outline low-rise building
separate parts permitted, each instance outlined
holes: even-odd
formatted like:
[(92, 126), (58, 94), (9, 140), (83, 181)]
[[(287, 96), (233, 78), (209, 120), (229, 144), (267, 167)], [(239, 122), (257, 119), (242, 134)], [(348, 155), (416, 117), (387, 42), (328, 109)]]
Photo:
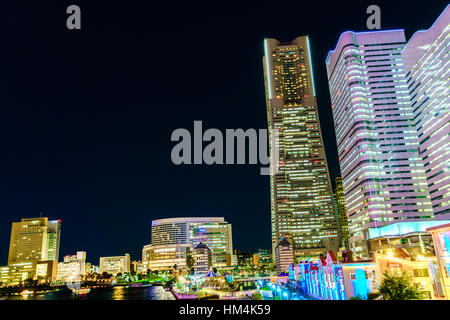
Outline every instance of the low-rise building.
[(276, 265), (277, 270), (278, 274), (280, 274), (286, 271), (290, 265), (294, 263), (294, 252), (293, 245), (285, 238), (278, 243), (278, 244), (275, 249)]
[(58, 264), (56, 282), (66, 282), (81, 281), (87, 273), (86, 260), (86, 251), (79, 251), (74, 255), (68, 255), (64, 256), (63, 262), (59, 262)]
[(100, 274), (106, 272), (113, 275), (116, 275), (120, 273), (129, 273), (130, 271), (130, 254), (126, 254), (122, 256), (100, 257), (99, 270)]
[(205, 244), (201, 242), (194, 248), (193, 252), (194, 264), (194, 273), (197, 274), (207, 274), (209, 271), (211, 267), (212, 263), (212, 253), (211, 251), (206, 244)]
[(150, 244), (144, 246), (142, 253), (142, 264), (143, 272), (146, 272), (148, 270), (166, 270), (173, 269), (175, 265), (179, 269), (185, 269), (188, 255), (192, 254), (192, 245), (188, 244), (157, 245)]
[(399, 248), (395, 248), (382, 253), (380, 252), (375, 253), (375, 260), (381, 274), (385, 272), (393, 273), (406, 272), (418, 286), (419, 290), (423, 293), (425, 299), (435, 299), (435, 296), (439, 296), (443, 295), (441, 283), (439, 277), (435, 277), (438, 270), (436, 257), (432, 256), (425, 257), (421, 256), (416, 259), (418, 260), (413, 259), (403, 250)]
[(370, 261), (363, 261), (348, 263), (342, 263), (338, 262), (333, 252), (329, 251), (326, 258), (322, 257), (316, 261), (301, 262), (295, 266), (291, 265), (289, 268), (289, 273), (290, 285), (306, 294), (312, 297), (323, 300), (347, 300), (354, 297), (359, 297), (363, 299), (367, 299), (369, 293), (377, 290), (376, 284), (380, 282), (380, 273), (377, 265)]
[(441, 280), (442, 286), (444, 293), (445, 299), (450, 300), (450, 223), (444, 224), (428, 228), (427, 231), (432, 234), (436, 256), (439, 268), (439, 275)]
[(395, 223), (377, 228), (369, 228), (367, 236), (369, 244), (369, 249), (372, 255), (377, 251), (396, 248), (402, 248), (411, 256), (420, 254), (423, 255), (434, 255), (434, 248), (432, 236), (427, 230), (429, 228), (447, 223), (450, 223), (450, 220), (438, 221), (412, 221)]
[(272, 263), (272, 253), (270, 249), (258, 249), (259, 263), (262, 264), (268, 264)]
[(39, 261), (21, 262), (11, 263), (7, 266), (0, 268), (0, 282), (4, 285), (18, 285), (23, 283), (28, 280), (36, 280), (40, 283), (49, 283), (53, 282), (56, 278), (57, 270), (57, 260), (47, 260), (45, 261)]
[(134, 273), (142, 273), (144, 272), (143, 263), (140, 261), (132, 261), (131, 264), (131, 272)]

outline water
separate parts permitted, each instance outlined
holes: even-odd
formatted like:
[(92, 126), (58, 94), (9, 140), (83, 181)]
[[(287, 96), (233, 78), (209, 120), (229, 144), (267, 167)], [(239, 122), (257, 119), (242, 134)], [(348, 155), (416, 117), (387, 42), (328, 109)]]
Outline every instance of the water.
[(66, 290), (44, 293), (26, 297), (22, 297), (21, 295), (8, 296), (7, 300), (175, 300), (173, 293), (165, 291), (163, 287), (159, 286), (143, 287), (144, 288), (116, 286), (114, 287), (106, 287), (92, 288), (90, 292), (84, 295), (77, 296), (73, 295), (71, 291)]

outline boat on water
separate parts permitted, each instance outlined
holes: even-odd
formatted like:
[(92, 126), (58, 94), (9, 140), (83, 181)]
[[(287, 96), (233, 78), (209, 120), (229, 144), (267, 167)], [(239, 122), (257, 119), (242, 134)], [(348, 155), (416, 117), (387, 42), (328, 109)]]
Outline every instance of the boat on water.
[(81, 288), (79, 289), (73, 288), (72, 291), (73, 294), (78, 295), (83, 295), (88, 293), (92, 290), (89, 288)]
[(153, 285), (151, 284), (145, 284), (139, 283), (141, 284), (131, 284), (130, 287), (137, 288), (147, 287), (151, 287)]
[(32, 290), (23, 290), (20, 294), (25, 297), (28, 296), (30, 296), (34, 294), (34, 291)]

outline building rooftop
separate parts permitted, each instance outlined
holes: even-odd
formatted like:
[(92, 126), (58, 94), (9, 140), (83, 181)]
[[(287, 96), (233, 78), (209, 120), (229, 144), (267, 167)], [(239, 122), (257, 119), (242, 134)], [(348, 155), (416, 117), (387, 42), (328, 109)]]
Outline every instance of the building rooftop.
[(441, 226), (445, 224), (449, 224), (450, 220), (434, 220), (430, 221), (416, 221), (400, 222), (377, 228), (369, 228), (368, 233), (368, 240), (378, 238), (400, 236), (404, 236), (409, 234), (420, 233), (427, 233), (427, 230), (432, 227)]

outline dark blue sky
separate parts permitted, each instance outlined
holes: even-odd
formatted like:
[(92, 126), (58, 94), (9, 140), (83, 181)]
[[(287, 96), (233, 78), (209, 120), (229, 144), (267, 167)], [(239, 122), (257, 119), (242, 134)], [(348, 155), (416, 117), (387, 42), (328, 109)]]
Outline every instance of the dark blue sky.
[[(324, 61), (328, 51), (334, 48), (340, 34), (345, 30), (366, 31), (366, 6), (376, 3), (382, 8), (382, 29), (405, 28), (408, 37), (416, 30), (430, 27), (448, 2), (434, 0), (430, 1), (343, 1), (332, 3), (320, 1), (260, 2), (256, 5), (208, 2), (202, 4), (169, 2), (158, 7), (150, 2), (70, 1), (18, 1), (1, 7), (7, 26), (3, 28), (0, 80), (0, 128), (1, 132), (0, 185), (0, 265), (6, 264), (11, 222), (21, 218), (39, 216), (40, 211), (52, 219), (62, 219), (61, 256), (85, 249), (89, 261), (98, 264), (98, 256), (131, 254), (133, 259), (140, 259), (142, 246), (150, 242), (150, 223), (153, 219), (182, 216), (224, 216), (233, 226), (234, 247), (251, 250), (270, 247), (270, 208), (269, 177), (259, 175), (259, 165), (209, 166), (174, 166), (170, 159), (170, 133), (179, 126), (192, 130), (193, 120), (202, 120), (204, 128), (267, 128), (262, 65), (263, 37), (273, 37), (285, 42), (306, 34), (310, 35), (320, 116), (331, 175), (336, 176), (339, 172)], [(66, 6), (78, 3), (82, 12), (82, 30), (69, 32), (66, 27)]]

